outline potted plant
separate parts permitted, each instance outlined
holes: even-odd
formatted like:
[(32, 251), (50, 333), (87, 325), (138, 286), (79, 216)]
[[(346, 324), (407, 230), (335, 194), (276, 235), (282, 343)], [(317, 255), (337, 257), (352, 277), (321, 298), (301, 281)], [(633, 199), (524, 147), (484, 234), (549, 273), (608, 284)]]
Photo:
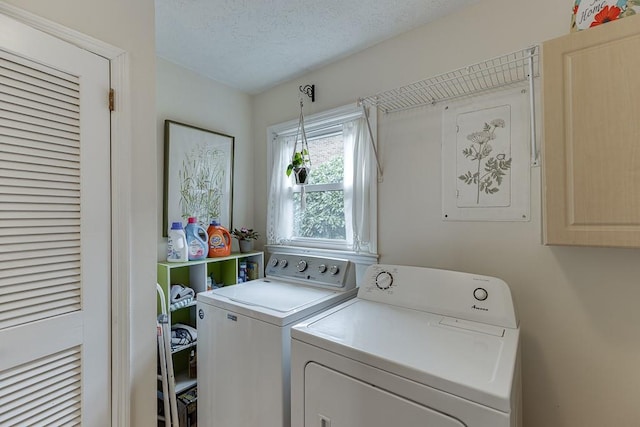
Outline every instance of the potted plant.
[(234, 238), (238, 239), (240, 250), (240, 252), (244, 253), (249, 252), (253, 250), (253, 241), (259, 238), (259, 233), (250, 228), (243, 227), (239, 229), (234, 228), (231, 233)]
[(286, 171), (286, 175), (290, 176), (293, 171), (296, 180), (296, 184), (303, 185), (307, 183), (309, 175), (310, 167), (310, 158), (308, 150), (305, 148), (299, 151), (295, 151), (292, 157), (291, 162), (287, 167)]

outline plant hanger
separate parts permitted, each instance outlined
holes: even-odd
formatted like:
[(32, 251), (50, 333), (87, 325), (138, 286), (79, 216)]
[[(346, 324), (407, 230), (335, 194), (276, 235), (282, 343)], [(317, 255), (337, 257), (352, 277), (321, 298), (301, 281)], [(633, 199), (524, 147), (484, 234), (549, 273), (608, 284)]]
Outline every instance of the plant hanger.
[[(291, 162), (287, 170), (287, 175), (290, 175), (291, 171), (293, 171), (296, 177), (296, 183), (300, 185), (305, 185), (308, 180), (308, 170), (311, 166), (311, 159), (309, 153), (308, 143), (304, 126), (303, 101), (300, 99), (300, 109), (299, 122), (294, 142), (294, 145)], [(300, 176), (301, 173), (299, 169), (303, 167), (307, 169), (304, 173), (303, 177)], [(300, 149), (298, 152), (298, 139), (300, 137)]]
[[(305, 186), (308, 182), (311, 165), (311, 161), (306, 133), (304, 126), (303, 103), (302, 99), (300, 99), (300, 111), (298, 127), (296, 133), (291, 162), (287, 168), (286, 172), (288, 176), (293, 172), (296, 184), (301, 186), (301, 208), (304, 212), (306, 205), (306, 199)], [(298, 149), (298, 139), (300, 136), (300, 149)]]

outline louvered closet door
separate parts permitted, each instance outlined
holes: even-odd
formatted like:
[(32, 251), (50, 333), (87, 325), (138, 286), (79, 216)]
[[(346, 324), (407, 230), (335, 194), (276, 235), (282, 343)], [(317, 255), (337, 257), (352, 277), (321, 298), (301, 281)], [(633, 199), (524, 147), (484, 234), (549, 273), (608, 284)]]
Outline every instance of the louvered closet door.
[(0, 426), (110, 426), (110, 165), (109, 114), (106, 101), (109, 83), (109, 61), (0, 15)]

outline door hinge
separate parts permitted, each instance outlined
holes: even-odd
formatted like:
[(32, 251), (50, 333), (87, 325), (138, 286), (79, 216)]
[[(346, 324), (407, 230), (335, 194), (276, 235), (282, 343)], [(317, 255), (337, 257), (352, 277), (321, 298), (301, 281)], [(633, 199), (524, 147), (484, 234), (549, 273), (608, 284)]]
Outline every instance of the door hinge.
[(109, 89), (108, 101), (109, 111), (113, 112), (115, 109), (115, 92), (113, 88)]

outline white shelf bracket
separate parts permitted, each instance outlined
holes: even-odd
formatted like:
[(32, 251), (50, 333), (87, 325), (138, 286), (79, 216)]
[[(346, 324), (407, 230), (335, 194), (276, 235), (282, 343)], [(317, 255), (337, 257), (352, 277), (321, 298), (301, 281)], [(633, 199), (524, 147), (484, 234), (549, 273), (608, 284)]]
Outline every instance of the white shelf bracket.
[(535, 167), (539, 166), (539, 162), (537, 144), (536, 119), (535, 106), (534, 78), (535, 76), (534, 62), (534, 58), (536, 54), (537, 47), (535, 46), (530, 49), (530, 55), (528, 59), (529, 75), (528, 73), (530, 105), (530, 118), (531, 140), (530, 142), (531, 146), (531, 165)]
[(357, 103), (362, 106), (364, 116), (366, 121), (370, 139), (370, 141), (374, 154), (376, 162), (377, 170), (377, 174), (378, 182), (382, 182), (383, 178), (383, 174), (376, 146), (376, 143), (374, 139), (369, 119), (367, 108), (360, 98)]

